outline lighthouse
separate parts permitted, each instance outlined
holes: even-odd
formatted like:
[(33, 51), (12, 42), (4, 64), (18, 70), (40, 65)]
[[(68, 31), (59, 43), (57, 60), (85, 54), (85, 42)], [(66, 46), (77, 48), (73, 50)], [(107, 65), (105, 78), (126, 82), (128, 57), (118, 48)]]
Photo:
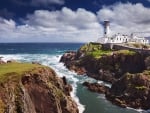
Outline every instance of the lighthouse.
[(109, 37), (110, 33), (110, 23), (107, 19), (107, 21), (104, 21), (104, 26), (103, 24), (104, 28), (104, 37), (107, 38)]
[[(103, 44), (116, 44), (131, 43), (135, 43), (136, 45), (136, 43), (140, 44), (138, 43), (145, 44), (149, 44), (149, 40), (142, 36), (140, 37), (141, 36), (137, 36), (133, 34), (131, 34), (131, 36), (119, 33), (117, 34), (113, 34), (112, 36), (112, 33), (110, 29), (110, 22), (107, 20), (106, 19), (103, 23), (104, 33), (103, 35), (105, 36), (98, 38), (97, 42)], [(136, 33), (146, 33), (144, 32), (133, 32)]]

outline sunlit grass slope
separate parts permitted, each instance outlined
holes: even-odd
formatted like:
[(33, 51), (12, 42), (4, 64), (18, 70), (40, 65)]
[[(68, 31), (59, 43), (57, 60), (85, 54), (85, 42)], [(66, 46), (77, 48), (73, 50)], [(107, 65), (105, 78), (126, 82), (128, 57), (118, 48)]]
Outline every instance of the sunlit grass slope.
[(9, 79), (13, 79), (14, 75), (16, 78), (16, 76), (20, 77), (22, 74), (31, 70), (38, 67), (43, 67), (41, 65), (28, 63), (8, 63), (6, 64), (1, 64), (0, 67), (0, 82), (4, 82), (5, 81), (9, 78)]

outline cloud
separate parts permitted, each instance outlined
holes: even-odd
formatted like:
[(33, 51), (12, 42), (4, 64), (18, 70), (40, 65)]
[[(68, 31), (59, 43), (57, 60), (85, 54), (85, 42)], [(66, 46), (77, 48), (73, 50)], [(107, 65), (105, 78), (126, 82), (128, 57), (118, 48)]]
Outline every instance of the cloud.
[[(9, 41), (19, 41), (17, 42), (24, 41), (41, 41), (48, 42), (46, 41), (53, 42), (79, 42), (96, 41), (99, 36), (101, 29), (101, 27), (99, 23), (95, 14), (84, 9), (80, 8), (76, 11), (72, 11), (71, 9), (65, 7), (61, 9), (63, 10), (58, 11), (38, 10), (36, 10), (33, 14), (27, 15), (26, 19), (21, 20), (25, 24), (23, 25), (17, 25), (16, 21), (11, 20), (7, 20), (3, 18), (1, 18), (0, 25), (0, 32), (1, 36), (0, 41), (6, 40)], [(9, 34), (6, 33), (9, 32)]]
[(105, 6), (101, 9), (95, 14), (82, 8), (79, 8), (75, 11), (65, 7), (60, 10), (53, 11), (43, 10), (36, 10), (33, 14), (29, 14), (25, 17), (27, 18), (22, 18), (21, 21), (24, 25), (18, 25), (18, 23), (11, 19), (8, 20), (3, 18), (0, 18), (0, 42), (83, 42), (96, 41), (98, 38), (103, 36), (103, 29), (101, 23), (105, 20), (110, 20), (112, 33), (118, 33), (118, 32), (122, 33), (129, 34), (133, 32), (150, 31), (150, 8), (147, 8), (143, 6), (143, 5), (139, 3), (135, 4), (128, 3), (124, 4), (123, 3), (119, 3), (114, 5), (109, 6)]
[(44, 6), (42, 5), (46, 6), (51, 4), (55, 4), (62, 5), (66, 2), (63, 0), (32, 0), (31, 3), (32, 5), (37, 6)]
[(97, 14), (100, 21), (102, 22), (104, 20), (110, 20), (111, 24), (111, 29), (113, 33), (119, 33), (117, 32), (128, 34), (134, 32), (140, 32), (149, 31), (150, 33), (150, 8), (148, 8), (144, 7), (141, 3), (133, 4), (129, 3), (123, 4), (124, 3), (120, 3), (110, 6), (105, 6), (100, 10), (99, 10)]
[[(27, 21), (24, 22), (30, 25), (37, 26), (39, 26), (49, 28), (55, 28), (61, 30), (83, 30), (92, 28), (97, 28), (99, 26), (96, 16), (91, 12), (89, 12), (84, 9), (79, 8), (76, 12), (71, 10), (71, 9), (65, 7), (60, 11), (51, 11), (39, 10), (35, 11), (33, 15), (28, 15), (27, 17)], [(71, 28), (73, 29), (66, 29), (67, 27)]]

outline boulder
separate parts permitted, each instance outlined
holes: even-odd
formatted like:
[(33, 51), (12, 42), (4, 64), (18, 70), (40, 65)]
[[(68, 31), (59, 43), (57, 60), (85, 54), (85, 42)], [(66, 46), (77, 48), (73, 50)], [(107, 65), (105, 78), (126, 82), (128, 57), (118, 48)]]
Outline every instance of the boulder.
[(8, 63), (17, 63), (19, 61), (13, 60), (15, 59), (11, 59), (6, 62)]
[(105, 94), (108, 90), (109, 88), (108, 87), (101, 84), (95, 83), (84, 82), (83, 85), (87, 87), (88, 89), (89, 90), (93, 92), (102, 93), (100, 94)]

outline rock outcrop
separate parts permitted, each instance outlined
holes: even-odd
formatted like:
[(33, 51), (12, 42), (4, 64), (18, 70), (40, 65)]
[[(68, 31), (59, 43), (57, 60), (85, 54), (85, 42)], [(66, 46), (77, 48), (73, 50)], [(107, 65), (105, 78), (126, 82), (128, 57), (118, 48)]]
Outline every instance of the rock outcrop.
[(110, 89), (108, 87), (101, 84), (95, 83), (84, 82), (83, 85), (87, 87), (88, 89), (89, 90), (93, 92), (102, 93), (100, 94), (104, 94)]
[(122, 107), (130, 107), (134, 108), (149, 109), (150, 107), (150, 76), (150, 72), (148, 71), (144, 71), (146, 72), (135, 74), (131, 74), (127, 73), (116, 82), (114, 83), (110, 89), (106, 94), (106, 98), (111, 101), (112, 101), (112, 103), (116, 104)]
[(99, 80), (101, 80), (112, 83), (119, 79), (121, 76), (127, 72), (132, 73), (137, 73), (141, 72), (147, 68), (145, 67), (147, 67), (145, 62), (147, 55), (145, 54), (135, 52), (126, 50), (114, 51), (106, 50), (103, 48), (102, 48), (100, 44), (95, 44), (91, 43), (81, 47), (77, 52), (67, 52), (61, 57), (60, 62), (63, 62), (66, 67), (71, 70), (73, 70), (79, 74), (85, 74), (85, 73), (89, 76)]
[[(9, 76), (4, 78), (6, 79), (2, 81), (0, 76), (0, 113), (78, 113), (78, 110), (77, 105), (72, 99), (70, 96), (70, 92), (72, 89), (70, 85), (66, 81), (65, 77), (61, 78), (57, 77), (55, 72), (51, 69), (48, 67), (43, 66), (39, 65), (39, 66), (36, 66), (33, 68), (20, 74), (20, 72), (18, 73), (14, 72), (10, 72), (3, 76)], [(19, 68), (26, 68), (24, 67), (20, 67), (19, 65)], [(30, 64), (33, 65), (37, 65), (39, 64)], [(10, 63), (6, 65), (11, 65), (11, 63)]]

